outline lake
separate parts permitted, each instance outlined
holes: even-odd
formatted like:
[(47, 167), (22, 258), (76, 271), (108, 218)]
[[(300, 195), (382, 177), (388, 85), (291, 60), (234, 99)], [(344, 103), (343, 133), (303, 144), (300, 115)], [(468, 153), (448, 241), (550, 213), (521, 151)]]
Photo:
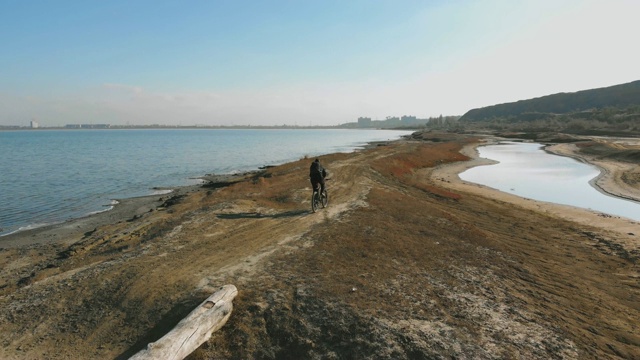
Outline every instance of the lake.
[(554, 155), (544, 151), (542, 144), (506, 142), (498, 145), (482, 146), (478, 148), (480, 157), (498, 161), (497, 164), (477, 167), (467, 170), (459, 175), (462, 180), (487, 186), (525, 198), (573, 206), (640, 221), (640, 203), (607, 195), (598, 190), (590, 184), (601, 172), (598, 168), (571, 158)]
[(198, 183), (197, 177), (207, 174), (226, 174), (254, 170), (262, 166), (280, 164), (303, 158), (338, 152), (350, 152), (363, 147), (369, 142), (395, 140), (412, 131), (325, 129), (231, 129), (53, 130), (0, 131), (0, 227), (0, 235), (23, 229), (55, 223), (109, 209), (114, 204), (113, 200), (153, 194), (156, 187), (167, 188)]

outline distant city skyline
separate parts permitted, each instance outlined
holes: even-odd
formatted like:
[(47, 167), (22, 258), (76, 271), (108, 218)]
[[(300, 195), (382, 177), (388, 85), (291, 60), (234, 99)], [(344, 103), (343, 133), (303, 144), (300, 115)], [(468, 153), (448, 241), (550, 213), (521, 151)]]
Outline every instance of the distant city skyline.
[(640, 0), (469, 0), (291, 1), (128, 1), (93, 2), (66, 0), (56, 2), (10, 1), (0, 3), (0, 40), (3, 54), (0, 58), (0, 125), (30, 126), (32, 120), (41, 127), (62, 126), (66, 124), (161, 125), (306, 125), (330, 126), (357, 121), (359, 116), (382, 120), (387, 116), (409, 115), (424, 118), (442, 115), (461, 115), (474, 108), (564, 92), (571, 92), (640, 80), (640, 53), (635, 46), (640, 29)]
[(31, 120), (29, 126), (17, 125), (0, 125), (0, 129), (5, 129), (9, 130), (16, 129), (110, 129), (143, 128), (213, 128), (227, 127), (274, 128), (288, 127), (286, 128), (314, 128), (318, 127), (323, 128), (339, 127), (344, 128), (376, 128), (380, 129), (409, 128), (423, 127), (432, 121), (439, 123), (445, 123), (451, 121), (456, 121), (460, 116), (441, 116), (437, 117), (421, 118), (409, 115), (401, 116), (388, 116), (383, 119), (373, 119), (369, 117), (360, 117), (355, 121), (351, 121), (335, 125), (308, 125), (300, 124), (260, 125), (217, 125), (195, 124), (171, 124), (167, 125), (153, 124), (140, 124), (142, 125), (122, 124), (94, 123), (72, 123), (43, 127), (35, 120)]

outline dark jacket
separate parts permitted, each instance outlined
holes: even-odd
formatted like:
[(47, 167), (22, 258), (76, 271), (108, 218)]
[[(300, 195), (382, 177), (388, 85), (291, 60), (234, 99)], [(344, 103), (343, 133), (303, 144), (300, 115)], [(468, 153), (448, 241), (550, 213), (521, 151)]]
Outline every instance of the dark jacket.
[(319, 162), (313, 161), (310, 167), (310, 173), (309, 175), (311, 179), (319, 181), (323, 180), (326, 176), (326, 171)]

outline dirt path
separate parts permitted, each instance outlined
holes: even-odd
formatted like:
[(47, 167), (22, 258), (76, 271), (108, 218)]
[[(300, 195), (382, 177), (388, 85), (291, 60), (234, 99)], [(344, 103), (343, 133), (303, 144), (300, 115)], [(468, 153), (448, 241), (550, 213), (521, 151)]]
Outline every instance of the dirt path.
[(307, 177), (308, 159), (272, 168), (226, 187), (202, 189), (165, 199), (160, 207), (130, 219), (65, 238), (63, 241), (3, 249), (0, 255), (0, 327), (3, 341), (0, 358), (125, 358), (162, 335), (219, 286), (230, 282), (240, 289), (230, 321), (191, 358), (443, 358), (640, 358), (638, 242), (632, 236), (563, 218), (455, 185), (441, 170), (445, 164), (466, 159), (458, 152), (475, 140), (464, 137), (428, 139), (395, 143), (352, 154), (333, 154), (320, 159), (329, 172), (329, 207), (313, 215), (309, 209), (310, 187)]
[[(328, 183), (332, 205), (316, 214), (310, 212), (310, 186), (306, 177), (308, 161), (289, 164), (245, 182), (214, 191), (203, 190), (170, 199), (174, 204), (125, 222), (99, 227), (94, 231), (53, 245), (37, 245), (3, 250), (3, 301), (8, 305), (4, 326), (7, 335), (1, 356), (51, 356), (50, 349), (60, 348), (59, 357), (77, 357), (79, 348), (94, 350), (83, 355), (96, 356), (103, 350), (138, 339), (137, 347), (165, 329), (162, 321), (171, 322), (194, 301), (224, 282), (241, 283), (248, 280), (262, 260), (277, 251), (290, 251), (306, 245), (303, 236), (315, 225), (338, 219), (344, 213), (366, 204), (364, 200), (372, 184), (361, 174), (366, 162), (364, 152), (353, 156), (337, 155), (327, 158), (331, 179)], [(146, 326), (159, 321), (158, 329), (145, 336)], [(166, 321), (161, 317), (167, 312), (177, 312)], [(42, 298), (33, 294), (47, 294)]]

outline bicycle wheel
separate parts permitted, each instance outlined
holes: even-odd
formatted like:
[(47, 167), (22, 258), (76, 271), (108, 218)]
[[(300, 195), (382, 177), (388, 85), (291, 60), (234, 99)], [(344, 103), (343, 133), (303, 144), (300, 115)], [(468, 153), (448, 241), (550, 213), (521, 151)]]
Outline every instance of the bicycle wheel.
[(311, 202), (311, 206), (312, 212), (314, 212), (315, 213), (319, 205), (317, 196), (319, 192), (315, 191), (312, 193)]
[(328, 202), (328, 193), (326, 189), (325, 189), (322, 194), (322, 207), (325, 208), (327, 206)]

